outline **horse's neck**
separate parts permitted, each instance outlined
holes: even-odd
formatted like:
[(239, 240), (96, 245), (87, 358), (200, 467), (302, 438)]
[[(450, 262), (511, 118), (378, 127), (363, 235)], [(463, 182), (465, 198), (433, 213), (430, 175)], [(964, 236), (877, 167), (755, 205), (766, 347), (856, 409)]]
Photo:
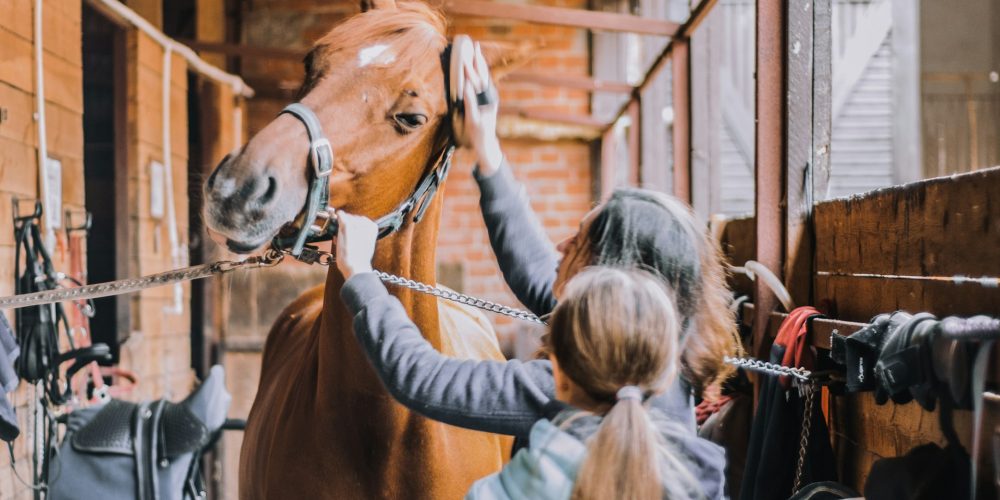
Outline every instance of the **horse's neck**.
[[(436, 255), (435, 248), (439, 218), (440, 197), (434, 203), (424, 219), (418, 224), (407, 224), (404, 229), (379, 241), (373, 261), (374, 269), (429, 284), (436, 283)], [(323, 311), (319, 321), (322, 330), (318, 345), (321, 363), (331, 362), (333, 366), (360, 368), (356, 363), (367, 363), (367, 357), (361, 352), (353, 333), (353, 317), (347, 311), (340, 294), (345, 280), (335, 266), (331, 266), (326, 282)], [(439, 330), (437, 302), (433, 296), (390, 285), (388, 290), (399, 299), (407, 313), (430, 343), (440, 350), (441, 338)]]

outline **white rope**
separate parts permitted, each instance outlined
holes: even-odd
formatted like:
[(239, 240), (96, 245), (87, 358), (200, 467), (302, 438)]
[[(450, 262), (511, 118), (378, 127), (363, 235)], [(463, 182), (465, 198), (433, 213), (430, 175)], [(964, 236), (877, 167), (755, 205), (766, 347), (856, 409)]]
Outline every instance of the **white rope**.
[[(164, 53), (162, 73), (162, 151), (165, 176), (165, 184), (168, 234), (171, 256), (171, 265), (175, 268), (183, 267), (181, 260), (181, 251), (178, 234), (173, 177), (171, 133), (171, 105), (172, 61), (173, 47), (167, 44), (164, 48)], [(184, 310), (183, 301), (183, 287), (179, 281), (173, 284), (173, 301), (171, 305), (163, 308), (165, 313), (178, 315), (183, 314)]]
[(35, 83), (37, 135), (38, 147), (38, 172), (44, 220), (44, 240), (47, 248), (54, 248), (55, 241), (54, 228), (51, 222), (53, 215), (58, 218), (59, 214), (50, 214), (51, 205), (49, 207), (50, 189), (47, 168), (48, 159), (46, 126), (44, 70), (43, 54), (44, 50), (43, 35), (43, 0), (36, 0), (34, 16), (34, 39), (36, 79)]

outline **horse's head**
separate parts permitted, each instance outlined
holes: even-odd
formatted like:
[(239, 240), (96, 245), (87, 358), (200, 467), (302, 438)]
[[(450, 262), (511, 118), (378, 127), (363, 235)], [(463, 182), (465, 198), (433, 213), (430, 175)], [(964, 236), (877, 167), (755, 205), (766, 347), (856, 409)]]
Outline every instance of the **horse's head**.
[[(334, 153), (333, 171), (329, 177), (330, 206), (375, 218), (387, 213), (408, 196), (436, 155), (442, 152), (449, 138), (448, 113), (442, 56), (448, 46), (444, 17), (424, 4), (377, 1), (379, 7), (349, 19), (319, 40), (305, 59), (305, 80), (300, 93), (300, 101), (315, 112)], [(284, 225), (296, 219), (306, 203), (310, 179), (309, 153), (310, 144), (304, 124), (289, 114), (281, 114), (259, 132), (238, 152), (225, 158), (205, 182), (204, 218), (208, 229), (225, 239), (230, 250), (246, 253), (266, 244)], [(511, 59), (503, 48), (483, 46), (488, 61), (501, 65)]]

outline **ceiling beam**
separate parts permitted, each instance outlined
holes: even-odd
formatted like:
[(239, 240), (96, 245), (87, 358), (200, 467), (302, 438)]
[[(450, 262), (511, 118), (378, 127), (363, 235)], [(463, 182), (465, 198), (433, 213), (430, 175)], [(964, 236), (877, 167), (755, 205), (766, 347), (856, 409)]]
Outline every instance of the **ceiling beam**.
[(503, 78), (503, 82), (527, 83), (545, 86), (557, 87), (597, 92), (629, 93), (636, 88), (626, 82), (602, 80), (595, 79), (584, 75), (556, 75), (545, 73), (521, 71), (509, 74)]
[(593, 11), (583, 9), (520, 4), (502, 3), (485, 0), (439, 0), (441, 6), (447, 14), (454, 16), (484, 17), (513, 20), (542, 24), (565, 26), (595, 30), (625, 32), (672, 37), (681, 26), (674, 22), (618, 13)]

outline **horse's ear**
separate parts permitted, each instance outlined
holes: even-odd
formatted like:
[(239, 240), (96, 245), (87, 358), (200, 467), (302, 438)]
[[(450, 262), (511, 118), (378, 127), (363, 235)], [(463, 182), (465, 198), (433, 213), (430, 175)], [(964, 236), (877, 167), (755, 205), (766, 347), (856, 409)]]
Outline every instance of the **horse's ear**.
[(537, 47), (530, 42), (516, 43), (492, 41), (480, 41), (481, 49), (490, 69), (490, 74), (494, 80), (499, 80), (514, 70), (526, 63), (530, 59), (531, 55)]
[(364, 12), (375, 9), (391, 10), (395, 10), (397, 8), (395, 0), (361, 0), (361, 11)]

